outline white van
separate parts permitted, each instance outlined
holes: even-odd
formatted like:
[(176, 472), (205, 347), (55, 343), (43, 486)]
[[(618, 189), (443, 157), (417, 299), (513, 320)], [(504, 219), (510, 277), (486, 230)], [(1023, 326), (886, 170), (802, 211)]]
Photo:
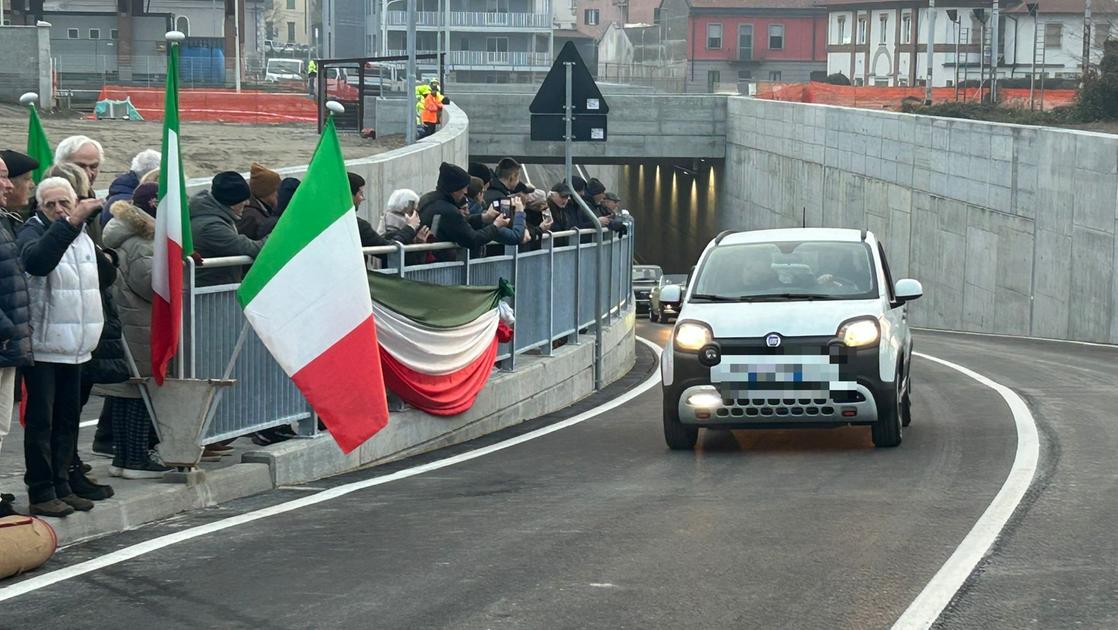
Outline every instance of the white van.
[(302, 72), (306, 63), (300, 59), (288, 58), (272, 58), (267, 60), (265, 71), (265, 82), (292, 81), (299, 81), (303, 79)]

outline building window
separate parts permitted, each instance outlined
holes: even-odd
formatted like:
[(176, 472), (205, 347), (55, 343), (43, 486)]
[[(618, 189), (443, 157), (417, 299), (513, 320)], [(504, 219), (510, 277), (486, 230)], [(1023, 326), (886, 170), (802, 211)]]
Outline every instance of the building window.
[(782, 50), (784, 47), (784, 25), (774, 24), (768, 27), (769, 45), (769, 49), (776, 50)]
[(880, 27), (879, 44), (888, 44), (888, 15), (883, 13), (880, 17)]
[(1055, 48), (1057, 49), (1062, 47), (1062, 23), (1056, 23), (1046, 23), (1044, 26), (1044, 38), (1045, 48), (1051, 49)]
[(287, 21), (287, 42), (295, 42), (295, 33), (296, 23), (292, 21)]
[(586, 9), (584, 12), (584, 23), (589, 26), (594, 26), (599, 24), (600, 18), (600, 9)]
[(110, 32), (110, 39), (113, 40), (117, 40), (119, 36), (119, 32), (118, 29), (111, 29)]
[(858, 18), (857, 44), (867, 44), (867, 38), (868, 22), (866, 18)]
[(286, 5), (287, 10), (295, 10), (295, 0), (287, 0)]
[(837, 19), (837, 39), (836, 43), (841, 44), (847, 43), (846, 17), (841, 15)]
[(723, 37), (722, 23), (707, 24), (707, 49), (722, 49), (722, 35)]
[(190, 34), (190, 28), (189, 19), (184, 16), (178, 16), (175, 23), (176, 25), (176, 30), (183, 33), (184, 35), (189, 36)]
[(901, 16), (901, 43), (907, 44), (911, 42), (911, 35), (912, 27), (911, 14), (906, 13)]
[(769, 71), (769, 81), (774, 82), (780, 82), (782, 79), (782, 75), (781, 71)]
[(738, 59), (742, 61), (751, 61), (753, 57), (752, 55), (753, 49), (753, 25), (749, 24), (741, 24), (739, 28), (738, 53)]
[(707, 74), (707, 78), (708, 92), (714, 93), (716, 89), (720, 82), (720, 71), (716, 70), (710, 70)]
[(751, 81), (753, 77), (751, 70), (738, 70), (738, 81)]
[(661, 7), (656, 7), (653, 11), (653, 24), (658, 26), (661, 22)]
[(79, 33), (79, 29), (75, 28), (71, 28), (67, 29), (67, 39), (79, 39), (80, 35)]
[(89, 29), (88, 36), (90, 40), (96, 40), (100, 39), (100, 29)]
[(509, 41), (507, 37), (490, 37), (486, 39), (486, 63), (499, 64), (508, 63), (508, 53), (509, 49), (508, 44)]

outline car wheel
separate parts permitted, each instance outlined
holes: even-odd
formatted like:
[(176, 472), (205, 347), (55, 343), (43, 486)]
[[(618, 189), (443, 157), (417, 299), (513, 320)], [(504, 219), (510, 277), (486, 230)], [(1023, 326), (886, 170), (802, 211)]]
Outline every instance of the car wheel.
[(888, 400), (878, 400), (878, 420), (871, 425), (871, 436), (875, 447), (882, 448), (896, 447), (902, 443), (902, 423), (900, 382), (898, 382)]
[(659, 316), (654, 307), (650, 305), (649, 312), (649, 317), (650, 321), (654, 323), (659, 322)]
[(911, 423), (912, 419), (911, 414), (911, 403), (910, 398), (911, 386), (910, 377), (906, 374), (903, 388), (901, 396), (900, 408), (902, 427), (908, 427)]
[(678, 411), (674, 406), (676, 402), (664, 400), (663, 416), (664, 436), (668, 447), (672, 450), (692, 450), (697, 442), (698, 428), (685, 426), (679, 421)]

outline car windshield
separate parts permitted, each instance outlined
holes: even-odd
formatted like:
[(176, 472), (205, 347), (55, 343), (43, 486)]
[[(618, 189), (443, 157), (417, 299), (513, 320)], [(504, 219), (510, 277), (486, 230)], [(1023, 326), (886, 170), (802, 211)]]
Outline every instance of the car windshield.
[(864, 242), (804, 241), (800, 242), (752, 243), (715, 247), (704, 263), (695, 284), (692, 297), (695, 301), (766, 301), (871, 299), (877, 297), (877, 288), (870, 249)]
[(653, 266), (639, 266), (633, 268), (633, 281), (649, 281), (656, 282), (661, 277), (662, 273), (661, 268)]
[(301, 64), (298, 60), (269, 60), (267, 67), (267, 71), (274, 74), (300, 74)]
[(661, 278), (660, 283), (661, 286), (665, 286), (674, 284), (684, 286), (687, 280), (687, 275), (683, 274), (666, 274)]

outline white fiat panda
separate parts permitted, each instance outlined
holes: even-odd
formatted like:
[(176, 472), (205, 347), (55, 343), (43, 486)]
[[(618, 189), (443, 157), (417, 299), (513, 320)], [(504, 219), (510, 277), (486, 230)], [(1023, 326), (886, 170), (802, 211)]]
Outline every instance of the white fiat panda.
[(668, 346), (661, 358), (664, 436), (671, 449), (693, 449), (699, 428), (726, 429), (813, 427), (868, 425), (876, 447), (894, 447), (902, 442), (902, 427), (909, 424), (910, 363), (912, 351), (906, 303), (922, 296), (922, 284), (909, 278), (893, 282), (883, 247), (871, 232), (848, 229), (798, 228), (721, 233), (703, 251)]

